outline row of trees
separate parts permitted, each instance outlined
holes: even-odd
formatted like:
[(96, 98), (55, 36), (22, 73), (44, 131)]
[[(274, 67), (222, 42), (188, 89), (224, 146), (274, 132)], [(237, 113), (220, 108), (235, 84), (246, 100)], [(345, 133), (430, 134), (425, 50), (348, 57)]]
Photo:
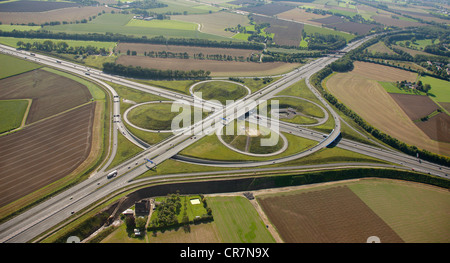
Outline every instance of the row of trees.
[(132, 66), (126, 66), (109, 62), (103, 63), (103, 70), (105, 73), (118, 75), (135, 78), (156, 79), (166, 80), (183, 79), (207, 79), (211, 73), (210, 71), (198, 70), (185, 71), (177, 70), (161, 70), (157, 69), (143, 68), (139, 66), (136, 67)]
[(51, 32), (46, 30), (28, 31), (20, 31), (14, 30), (9, 32), (0, 30), (0, 36), (23, 38), (39, 38), (43, 39), (76, 40), (93, 41), (108, 42), (140, 43), (174, 45), (196, 46), (207, 47), (215, 47), (228, 48), (245, 49), (264, 50), (264, 45), (260, 43), (250, 42), (216, 41), (204, 39), (184, 38), (167, 38), (163, 36), (148, 38), (145, 36), (139, 37), (126, 35), (115, 33), (107, 33), (103, 34), (97, 33), (89, 33), (85, 34), (79, 33)]
[(53, 52), (69, 54), (84, 55), (92, 55), (94, 54), (107, 55), (108, 51), (104, 48), (98, 48), (90, 45), (86, 46), (75, 46), (77, 47), (69, 46), (65, 41), (54, 42), (50, 40), (46, 40), (42, 42), (36, 41), (32, 43), (28, 42), (18, 41), (16, 45), (21, 49), (28, 50), (35, 50), (47, 52)]

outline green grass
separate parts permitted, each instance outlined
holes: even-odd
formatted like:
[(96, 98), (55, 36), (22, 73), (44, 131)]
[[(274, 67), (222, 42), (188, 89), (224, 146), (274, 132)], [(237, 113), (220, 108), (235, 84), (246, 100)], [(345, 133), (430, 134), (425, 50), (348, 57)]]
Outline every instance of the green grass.
[(210, 12), (208, 11), (215, 12), (220, 10), (220, 8), (202, 4), (184, 0), (164, 0), (163, 3), (168, 5), (167, 7), (151, 9), (151, 11), (158, 13), (174, 12), (179, 13), (187, 12), (187, 14), (206, 14)]
[(247, 89), (237, 84), (227, 82), (219, 81), (215, 81), (209, 82), (202, 83), (194, 87), (194, 93), (198, 92), (201, 93), (202, 98), (206, 100), (215, 100), (219, 101), (222, 105), (226, 105), (227, 100), (233, 100), (235, 101), (247, 95), (248, 93)]
[(430, 187), (414, 183), (409, 183), (390, 180), (365, 180), (348, 184), (349, 188), (385, 222), (407, 243), (446, 243), (450, 242), (450, 229), (448, 223), (450, 219), (448, 212), (450, 209), (450, 200), (448, 191), (443, 189)]
[(250, 202), (246, 198), (239, 196), (234, 197), (208, 197), (208, 204), (212, 209), (215, 222), (219, 230), (220, 235), (224, 243), (271, 243), (275, 242), (274, 238), (271, 235), (260, 218), (258, 214)]
[(174, 20), (153, 20), (149, 21), (133, 19), (126, 24), (126, 26), (133, 27), (142, 27), (156, 29), (154, 28), (165, 29), (169, 29), (188, 30), (196, 30), (197, 28), (197, 24), (193, 23), (185, 22)]
[(405, 88), (401, 89), (395, 86), (397, 85), (393, 84), (395, 83), (389, 82), (378, 81), (382, 86), (388, 93), (411, 94), (418, 95), (426, 95), (426, 94), (422, 92), (415, 89)]
[(28, 31), (32, 30), (35, 31), (40, 29), (42, 27), (38, 26), (29, 26), (17, 25), (13, 25), (1, 24), (0, 26), (0, 30), (6, 32), (10, 32), (14, 30), (23, 31)]
[(232, 37), (232, 38), (240, 40), (248, 41), (248, 39), (251, 35), (252, 34), (244, 33), (238, 33), (236, 34)]
[(311, 34), (317, 33), (325, 35), (336, 35), (344, 37), (347, 41), (348, 41), (354, 38), (355, 36), (349, 33), (338, 31), (337, 31), (330, 29), (316, 26), (312, 26), (307, 24), (304, 25), (304, 31), (309, 35), (313, 35)]
[(0, 100), (0, 133), (1, 133), (15, 129), (21, 126), (22, 121), (28, 105), (28, 100)]
[(142, 149), (131, 142), (124, 136), (119, 132), (118, 133), (118, 141), (117, 139), (118, 146), (116, 155), (111, 163), (107, 169), (107, 170), (117, 166), (118, 165), (122, 163), (126, 160), (134, 156), (140, 152), (142, 151)]
[(25, 60), (6, 55), (0, 54), (0, 79), (16, 75), (36, 69), (41, 67), (41, 65)]
[[(178, 222), (182, 222), (183, 218), (183, 212), (186, 207), (186, 214), (188, 215), (189, 219), (189, 220), (193, 220), (196, 216), (200, 216), (200, 217), (205, 214), (207, 214), (207, 212), (202, 203), (193, 205), (190, 201), (192, 199), (201, 199), (199, 195), (192, 195), (188, 196), (180, 196), (180, 201), (181, 205), (180, 212), (177, 216), (178, 216)], [(152, 212), (151, 219), (151, 221), (157, 218), (158, 214), (158, 210), (157, 209)], [(158, 197), (154, 199), (156, 200), (154, 201), (160, 202), (164, 201), (167, 197)]]
[(183, 25), (185, 28), (189, 23), (170, 21), (172, 22), (163, 21), (152, 23), (154, 21), (150, 21), (149, 25), (155, 25), (155, 27), (148, 28), (137, 22), (137, 26), (131, 26), (127, 25), (134, 15), (114, 14), (105, 14), (87, 23), (61, 25), (44, 27), (45, 30), (57, 32), (76, 33), (102, 33), (100, 34), (109, 33), (116, 33), (126, 35), (132, 35), (136, 37), (144, 36), (149, 37), (164, 36), (168, 38), (195, 38), (222, 41), (228, 41), (231, 39), (225, 37), (203, 33), (198, 31), (194, 27), (187, 30), (183, 29), (179, 29), (174, 25)]
[(432, 77), (428, 76), (423, 76), (418, 80), (421, 80), (423, 84), (429, 84), (431, 85), (431, 89), (429, 92), (429, 96), (434, 100), (438, 102), (450, 102), (450, 82)]

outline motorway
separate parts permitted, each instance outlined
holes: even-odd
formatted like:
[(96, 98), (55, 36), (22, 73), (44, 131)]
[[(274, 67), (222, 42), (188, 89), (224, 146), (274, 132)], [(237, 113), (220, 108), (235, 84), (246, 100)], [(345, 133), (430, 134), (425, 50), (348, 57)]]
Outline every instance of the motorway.
[[(196, 101), (194, 97), (138, 83), (72, 63), (37, 54), (30, 56), (28, 52), (18, 51), (6, 46), (0, 45), (0, 51), (9, 54), (35, 61), (39, 63), (85, 77), (106, 88), (113, 97), (112, 116), (113, 114), (112, 140), (109, 159), (104, 166), (88, 179), (75, 186), (28, 210), (8, 221), (0, 225), (0, 242), (24, 243), (45, 232), (70, 217), (75, 213), (88, 207), (93, 203), (104, 198), (118, 190), (130, 185), (132, 179), (152, 168), (153, 164), (146, 163), (144, 159), (149, 159), (158, 164), (177, 155), (180, 151), (204, 137), (214, 132), (255, 107), (255, 102), (268, 100), (284, 89), (305, 78), (308, 86), (328, 110), (335, 122), (335, 127), (330, 134), (324, 134), (291, 124), (271, 121), (269, 125), (278, 125), (281, 131), (318, 141), (317, 145), (303, 152), (294, 155), (265, 162), (213, 163), (203, 163), (197, 160), (190, 160), (199, 164), (223, 167), (243, 168), (248, 167), (248, 171), (263, 171), (259, 166), (285, 162), (300, 158), (325, 148), (339, 137), (341, 121), (340, 117), (309, 83), (310, 76), (340, 57), (323, 57), (289, 73), (260, 90), (226, 107), (206, 101), (202, 101), (205, 107), (214, 108), (214, 112), (198, 123), (177, 133), (155, 145), (148, 145), (136, 138), (124, 127), (120, 113), (120, 99), (116, 91), (104, 81), (108, 81), (160, 96), (172, 100), (182, 100), (191, 104)], [(446, 177), (450, 172), (449, 167), (443, 167), (391, 150), (359, 143), (343, 139), (337, 146), (388, 161), (396, 165), (370, 165), (380, 167), (394, 167), (404, 169), (411, 169), (439, 176)], [(118, 176), (110, 180), (106, 179), (106, 174), (111, 171), (104, 171), (114, 157), (117, 150), (117, 135), (119, 131), (128, 139), (145, 150), (142, 153), (126, 161), (114, 169), (118, 171)], [(152, 177), (151, 180), (162, 180), (167, 181), (175, 177), (183, 176), (202, 177), (202, 173)], [(367, 37), (349, 44), (342, 51), (352, 50), (371, 38)], [(317, 168), (334, 166), (357, 165), (347, 164), (318, 165), (310, 167)], [(293, 167), (263, 168), (276, 170), (289, 169)], [(203, 128), (210, 127), (211, 122), (217, 125), (212, 128)], [(231, 175), (236, 172), (226, 171)], [(219, 172), (208, 174), (221, 174)]]

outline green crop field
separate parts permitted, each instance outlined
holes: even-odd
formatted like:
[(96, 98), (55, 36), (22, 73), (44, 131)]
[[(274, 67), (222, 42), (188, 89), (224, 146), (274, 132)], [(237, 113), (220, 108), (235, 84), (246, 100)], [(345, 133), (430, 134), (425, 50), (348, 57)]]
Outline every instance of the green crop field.
[(28, 105), (28, 100), (0, 100), (0, 133), (1, 133), (15, 129), (21, 126), (22, 121)]
[(432, 77), (428, 76), (423, 76), (419, 78), (421, 80), (423, 84), (430, 84), (431, 86), (431, 90), (429, 91), (430, 97), (437, 101), (438, 102), (445, 102), (450, 103), (450, 82)]
[(304, 31), (309, 35), (316, 33), (322, 34), (325, 35), (336, 35), (344, 37), (347, 41), (348, 41), (354, 38), (355, 36), (349, 33), (338, 31), (322, 27), (307, 25), (309, 24), (305, 24), (304, 27)]
[(10, 56), (6, 55), (0, 54), (0, 79), (30, 71), (41, 67), (41, 66), (32, 62), (31, 62)]
[(188, 30), (194, 30), (194, 32), (197, 28), (197, 24), (193, 23), (185, 22), (174, 20), (155, 20), (147, 21), (143, 20), (131, 19), (126, 25), (126, 26), (133, 27), (143, 27), (155, 29), (155, 28), (162, 29), (167, 29)]
[(411, 94), (418, 95), (426, 95), (426, 94), (422, 92), (415, 89), (405, 88), (401, 89), (395, 86), (397, 85), (393, 84), (395, 83), (389, 82), (378, 81), (382, 86), (388, 93)]
[(38, 30), (42, 27), (38, 26), (33, 26), (15, 25), (11, 25), (1, 24), (0, 26), (0, 30), (6, 32), (10, 32), (14, 30), (23, 31)]
[(220, 235), (224, 243), (271, 243), (276, 241), (274, 240), (250, 202), (245, 198), (241, 196), (237, 196), (233, 197), (208, 197), (208, 205), (212, 208), (214, 220), (218, 228)]
[(182, 13), (187, 12), (187, 14), (206, 14), (210, 12), (215, 12), (220, 10), (220, 8), (207, 5), (194, 2), (185, 0), (162, 0), (163, 3), (168, 5), (167, 7), (159, 8), (152, 9), (153, 12), (160, 13), (172, 12), (173, 13)]
[[(149, 22), (155, 26), (146, 30), (146, 25), (139, 22), (132, 22), (131, 24), (137, 23), (134, 25), (128, 25), (133, 16), (134, 15), (114, 14), (105, 14), (87, 23), (61, 25), (44, 27), (44, 29), (55, 32), (78, 33), (116, 33), (125, 35), (142, 36), (150, 37), (163, 36), (170, 38), (195, 38), (215, 40), (221, 41), (222, 40), (229, 40), (229, 38), (203, 33), (198, 31), (193, 27), (188, 30), (176, 28), (176, 25), (180, 25), (184, 22), (152, 21), (141, 21), (144, 22)], [(184, 29), (188, 23), (183, 23), (183, 27)]]

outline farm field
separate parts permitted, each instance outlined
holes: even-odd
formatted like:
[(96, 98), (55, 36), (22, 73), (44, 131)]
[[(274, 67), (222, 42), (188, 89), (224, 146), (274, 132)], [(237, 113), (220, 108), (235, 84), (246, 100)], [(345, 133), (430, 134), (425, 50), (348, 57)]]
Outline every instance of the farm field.
[(86, 159), (90, 152), (92, 136), (92, 128), (94, 116), (95, 103), (90, 103), (65, 113), (24, 128), (19, 132), (14, 133), (0, 137), (0, 156), (1, 154), (0, 165), (2, 168), (0, 172), (0, 207), (1, 207), (44, 187), (66, 176), (82, 163)]
[(446, 103), (450, 103), (450, 82), (428, 76), (421, 76), (419, 80), (424, 84), (430, 84), (432, 88), (429, 92), (431, 97), (436, 101), (439, 103), (442, 102)]
[(23, 122), (24, 116), (26, 112), (28, 106), (31, 101), (25, 100), (0, 100), (0, 112), (2, 113), (0, 116), (0, 134), (4, 132), (12, 130), (20, 127)]
[(176, 20), (195, 23), (200, 25), (199, 27), (199, 31), (205, 33), (227, 37), (231, 37), (236, 33), (226, 31), (223, 29), (227, 28), (231, 28), (235, 27), (239, 24), (242, 26), (249, 26), (249, 19), (245, 16), (227, 12), (216, 12), (211, 14), (191, 15), (186, 16), (182, 15), (171, 16), (171, 20)]
[(437, 115), (433, 116), (426, 121), (421, 122), (417, 122), (416, 125), (432, 139), (438, 141), (444, 142), (446, 143), (450, 143), (450, 134), (449, 130), (450, 120), (450, 116), (445, 113), (441, 112), (443, 113), (438, 113)]
[(257, 197), (258, 201), (277, 231), (285, 242), (290, 243), (365, 243), (368, 237), (373, 236), (377, 236), (385, 243), (403, 243), (402, 239), (353, 192), (347, 186), (340, 186), (298, 194), (279, 195), (275, 197), (267, 197), (263, 198)]
[(211, 76), (215, 77), (224, 76), (252, 76), (257, 75), (261, 76), (283, 74), (301, 65), (298, 63), (285, 63), (281, 62), (265, 63), (242, 62), (228, 61), (203, 60), (189, 59), (157, 58), (152, 58), (137, 56), (120, 56), (116, 61), (117, 64), (129, 65), (150, 68), (161, 69), (182, 70), (186, 71), (193, 70), (208, 70), (211, 72)]
[(274, 34), (273, 41), (278, 45), (289, 46), (293, 46), (298, 47), (300, 44), (301, 39), (302, 41), (303, 24), (266, 17), (260, 16), (254, 16), (254, 21), (258, 24), (266, 23), (270, 23), (270, 27), (265, 29), (266, 33)]
[(0, 43), (6, 45), (13, 47), (18, 47), (17, 42), (21, 41), (25, 43), (42, 42), (49, 40), (56, 44), (60, 42), (65, 42), (71, 47), (91, 46), (99, 48), (105, 48), (106, 50), (110, 50), (114, 48), (117, 44), (114, 42), (108, 42), (92, 41), (70, 40), (62, 40), (34, 38), (22, 38), (4, 37), (0, 37)]
[(291, 20), (304, 23), (309, 24), (320, 26), (321, 26), (322, 23), (314, 21), (317, 19), (324, 18), (331, 16), (332, 15), (324, 15), (316, 14), (309, 12), (307, 12), (303, 9), (295, 8), (279, 14), (278, 13), (277, 17), (283, 19)]
[(378, 53), (386, 53), (390, 55), (396, 54), (396, 53), (387, 47), (384, 43), (385, 42), (380, 41), (372, 45), (367, 48), (368, 52), (370, 52), (373, 54)]
[(370, 124), (395, 138), (408, 144), (440, 154), (446, 155), (450, 155), (450, 144), (433, 141), (421, 130), (416, 126), (401, 108), (377, 81), (388, 81), (392, 82), (404, 80), (416, 81), (416, 74), (410, 72), (392, 68), (387, 69), (383, 66), (370, 63), (354, 62), (355, 67), (353, 71), (346, 73), (341, 73), (333, 75), (326, 83), (327, 89), (339, 100), (355, 112)]
[(232, 197), (208, 197), (208, 205), (212, 208), (214, 220), (217, 227), (222, 241), (226, 243), (271, 243), (275, 242), (274, 238), (271, 235), (250, 202), (244, 196), (236, 196)]
[[(96, 16), (104, 11), (109, 14), (114, 9), (109, 7), (99, 6), (85, 6), (81, 7), (75, 6), (77, 7), (72, 7), (52, 10), (44, 12), (25, 12), (27, 13), (19, 12), (0, 12), (0, 21), (4, 24), (23, 24), (34, 23), (38, 25), (55, 21), (63, 22), (64, 21), (69, 22), (73, 22), (80, 21), (83, 19), (88, 19), (89, 17)], [(47, 3), (53, 3), (52, 1)]]
[(260, 53), (262, 52), (259, 50), (237, 49), (206, 47), (187, 46), (169, 45), (150, 44), (130, 43), (126, 43), (120, 42), (116, 49), (121, 53), (125, 54), (128, 50), (137, 52), (137, 55), (144, 55), (144, 51), (148, 53), (152, 51), (157, 52), (164, 52), (162, 51), (177, 53), (182, 53), (186, 52), (191, 58), (195, 54), (203, 53), (205, 55), (216, 55), (218, 54), (236, 57), (242, 56), (247, 58), (253, 54)]
[(92, 97), (88, 89), (83, 85), (76, 81), (68, 79), (41, 69), (0, 80), (0, 99), (31, 99), (32, 103), (26, 124), (34, 123), (35, 122), (88, 102)]
[(417, 95), (403, 94), (390, 93), (391, 96), (397, 103), (405, 112), (412, 121), (416, 121), (423, 117), (427, 116), (438, 109), (440, 107), (434, 103), (428, 96)]
[[(44, 29), (55, 32), (78, 33), (104, 33), (108, 32), (113, 33), (117, 33), (125, 35), (144, 36), (149, 37), (164, 36), (168, 38), (195, 38), (215, 40), (229, 40), (231, 39), (215, 35), (206, 34), (198, 31), (194, 24), (184, 22), (167, 20), (160, 21), (156, 20), (148, 21), (139, 21), (133, 22), (129, 25), (130, 21), (133, 17), (133, 15), (121, 14), (104, 14), (86, 23), (49, 26), (45, 26)], [(183, 28), (185, 28), (188, 24), (190, 29), (180, 29), (175, 26), (183, 24)]]
[(35, 1), (14, 1), (0, 4), (0, 12), (43, 12), (52, 10), (65, 8), (72, 7), (76, 7), (78, 4), (67, 2), (55, 2)]
[[(449, 241), (449, 230), (447, 222), (450, 218), (447, 212), (450, 205), (449, 193), (444, 189), (411, 182), (382, 179), (361, 179), (349, 181), (295, 187), (283, 189), (272, 189), (262, 190), (255, 193), (256, 198), (284, 241), (303, 242), (349, 242), (365, 243), (369, 236), (378, 236), (382, 243), (394, 242), (419, 243), (445, 243)], [(292, 220), (296, 220), (294, 225)]]
[(40, 65), (35, 63), (10, 56), (2, 54), (0, 54), (0, 79), (1, 79), (26, 72), (36, 69), (40, 68), (42, 66)]

